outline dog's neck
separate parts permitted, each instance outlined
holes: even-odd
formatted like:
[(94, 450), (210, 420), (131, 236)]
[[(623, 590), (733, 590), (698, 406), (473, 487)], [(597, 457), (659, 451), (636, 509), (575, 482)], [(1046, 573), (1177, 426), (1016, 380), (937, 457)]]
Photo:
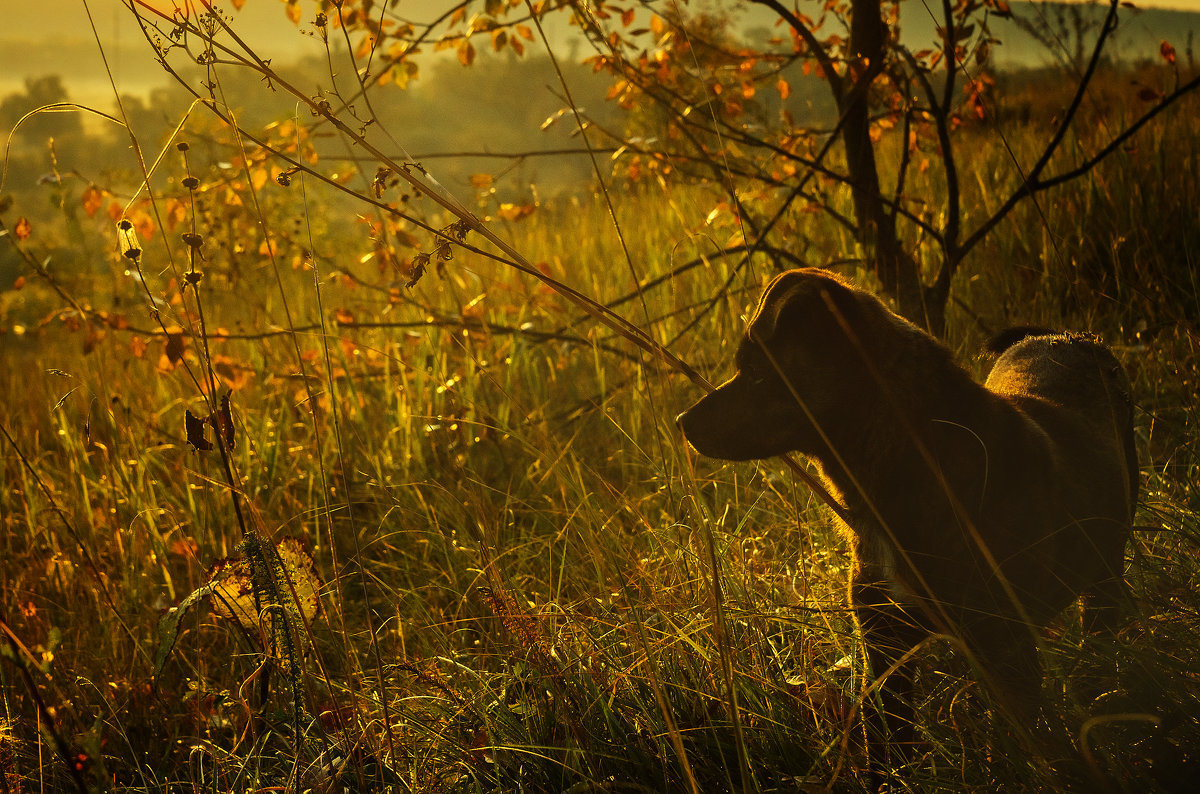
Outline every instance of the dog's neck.
[(966, 449), (986, 450), (986, 443), (975, 431), (981, 417), (1013, 409), (972, 379), (968, 372), (940, 354), (925, 361), (906, 361), (871, 375), (873, 383), (895, 384), (886, 391), (881, 387), (869, 391), (872, 398), (862, 401), (858, 422), (828, 422), (826, 436), (829, 442), (808, 455), (817, 461), (825, 479), (856, 519), (859, 531), (882, 522), (908, 524), (910, 519), (896, 520), (896, 516), (907, 516), (926, 511), (930, 506), (912, 504), (910, 493), (931, 492), (926, 488), (897, 487), (899, 482), (934, 481), (932, 488), (970, 473), (950, 470), (951, 462), (936, 459), (930, 450), (947, 448), (945, 443), (931, 443), (933, 438), (961, 434)]

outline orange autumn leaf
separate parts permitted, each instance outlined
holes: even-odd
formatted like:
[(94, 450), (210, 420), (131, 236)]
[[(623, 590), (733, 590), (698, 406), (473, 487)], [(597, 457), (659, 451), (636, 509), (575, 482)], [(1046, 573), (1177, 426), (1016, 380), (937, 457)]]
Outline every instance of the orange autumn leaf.
[(144, 338), (140, 336), (133, 336), (130, 340), (129, 347), (131, 354), (136, 358), (140, 359), (144, 358), (148, 345)]
[(152, 240), (157, 231), (157, 225), (152, 217), (147, 213), (143, 211), (138, 211), (132, 219), (138, 233), (143, 240)]
[(186, 220), (188, 211), (187, 207), (184, 202), (175, 198), (167, 200), (165, 214), (165, 221), (168, 231), (174, 231), (178, 225)]
[(240, 390), (247, 384), (254, 373), (250, 368), (227, 355), (219, 354), (212, 357), (212, 367), (214, 372), (223, 383), (231, 390)]
[(102, 203), (102, 191), (94, 185), (89, 185), (83, 192), (81, 197), (82, 205), (89, 218), (94, 217), (96, 213), (100, 208)]
[(26, 216), (21, 216), (18, 220), (14, 229), (14, 233), (18, 241), (26, 241), (31, 235), (32, 231), (32, 227)]
[[(192, 558), (196, 558), (199, 548), (197, 541), (193, 538), (189, 536), (185, 538), (176, 538), (169, 544), (168, 548), (171, 553), (181, 557)], [(235, 8), (240, 5), (238, 0), (234, 0)], [(246, 0), (241, 0), (242, 4)]]
[(1160, 53), (1164, 60), (1173, 65), (1176, 63), (1176, 51), (1173, 45), (1163, 39), (1160, 46)]
[(497, 215), (504, 220), (509, 221), (515, 221), (526, 217), (532, 214), (535, 210), (536, 206), (531, 204), (521, 205), (510, 203), (502, 203), (497, 211)]

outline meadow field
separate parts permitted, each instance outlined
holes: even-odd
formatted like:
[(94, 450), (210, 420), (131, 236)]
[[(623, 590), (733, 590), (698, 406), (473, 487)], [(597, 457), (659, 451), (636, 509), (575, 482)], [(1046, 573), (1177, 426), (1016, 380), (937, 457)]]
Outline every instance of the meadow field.
[[(779, 460), (734, 465), (700, 458), (685, 445), (673, 418), (702, 394), (690, 380), (580, 309), (558, 286), (377, 212), (362, 196), (399, 201), (400, 188), (365, 166), (341, 176), (355, 196), (285, 168), (198, 120), (166, 143), (155, 196), (127, 203), (135, 178), (102, 177), (82, 158), (3, 199), (0, 279), (0, 791), (415, 791), (856, 791), (866, 786), (861, 714), (870, 698), (846, 593), (850, 561), (831, 514)], [(921, 759), (904, 780), (913, 791), (1094, 790), (1098, 779), (1117, 791), (1185, 790), (1200, 767), (1200, 408), (1200, 130), (1194, 98), (1173, 109), (1088, 175), (1023, 203), (968, 260), (954, 282), (945, 340), (980, 378), (990, 363), (981, 350), (990, 334), (1017, 323), (1095, 331), (1113, 346), (1133, 378), (1142, 493), (1126, 563), (1137, 607), (1117, 637), (1087, 637), (1073, 608), (1044, 637), (1043, 721), (1033, 729), (1006, 721), (947, 642), (930, 642), (919, 667)], [(541, 198), (520, 184), (505, 194), (482, 176), (464, 202), (543, 275), (615, 311), (714, 383), (731, 373), (732, 350), (763, 284), (786, 263), (776, 256), (718, 254), (744, 234), (720, 184), (622, 175), (609, 183)], [(1045, 119), (971, 133), (962, 167), (968, 218), (985, 214), (1045, 137)], [(876, 287), (851, 234), (823, 214), (794, 210), (778, 230), (793, 257)], [(1095, 150), (1125, 111), (1118, 102), (1094, 109), (1062, 157)], [(415, 195), (404, 206), (436, 231), (456, 219)], [(912, 178), (933, 208), (944, 190), (935, 167)], [(746, 191), (743, 202), (770, 202), (771, 194)]]

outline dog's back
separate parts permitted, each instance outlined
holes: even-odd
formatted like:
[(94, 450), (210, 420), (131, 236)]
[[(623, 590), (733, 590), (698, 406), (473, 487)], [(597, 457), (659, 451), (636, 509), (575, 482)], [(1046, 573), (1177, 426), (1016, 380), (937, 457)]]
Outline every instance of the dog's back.
[(1091, 334), (1046, 332), (1038, 330), (1018, 329), (1022, 335), (1017, 340), (1003, 332), (988, 347), (1000, 355), (984, 385), (997, 394), (1019, 397), (1025, 396), (1049, 401), (1082, 414), (1091, 421), (1101, 424), (1106, 420), (1115, 421), (1122, 435), (1133, 432), (1129, 380), (1122, 366), (1107, 347)]
[[(1076, 333), (1054, 333), (1030, 329), (1020, 329), (1020, 337), (999, 335), (988, 348), (1000, 354), (985, 383), (986, 388), (1025, 410), (1035, 421), (1051, 417), (1059, 424), (1079, 424), (1082, 435), (1081, 446), (1111, 450), (1111, 445), (1116, 444), (1125, 463), (1127, 517), (1131, 520), (1138, 493), (1138, 470), (1134, 440), (1131, 384), (1124, 368), (1108, 348), (1092, 335)], [(1060, 443), (1064, 455), (1079, 457), (1084, 450)]]

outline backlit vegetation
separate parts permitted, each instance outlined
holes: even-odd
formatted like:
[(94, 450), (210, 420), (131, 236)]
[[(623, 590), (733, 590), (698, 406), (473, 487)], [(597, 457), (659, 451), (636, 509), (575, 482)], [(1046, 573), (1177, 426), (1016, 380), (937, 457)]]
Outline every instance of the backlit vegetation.
[[(866, 786), (860, 718), (867, 693), (845, 596), (849, 562), (828, 510), (778, 461), (728, 466), (688, 453), (672, 418), (700, 394), (681, 363), (713, 382), (728, 374), (733, 343), (766, 278), (795, 262), (829, 267), (878, 287), (853, 228), (807, 203), (787, 206), (766, 245), (742, 262), (747, 214), (765, 215), (775, 195), (760, 179), (717, 178), (627, 155), (602, 163), (605, 183), (548, 196), (495, 172), (476, 172), (463, 202), (509, 250), (405, 179), (429, 184), (418, 166), (374, 158), (362, 145), (370, 109), (319, 94), (309, 99), (342, 123), (337, 154), (321, 136), (338, 127), (308, 111), (239, 130), (197, 104), (166, 142), (139, 141), (150, 180), (131, 153), (113, 170), (78, 153), (0, 198), (0, 783), (0, 790), (245, 791), (798, 791)], [(1198, 378), (1200, 107), (1187, 96), (1088, 173), (1017, 206), (958, 267), (945, 319), (945, 339), (982, 374), (981, 342), (992, 332), (1019, 322), (1097, 331), (1114, 346), (1133, 376), (1143, 495), (1127, 561), (1138, 610), (1118, 637), (1085, 638), (1076, 613), (1067, 613), (1045, 640), (1044, 724), (1033, 734), (1005, 722), (952, 651), (933, 642), (920, 667), (922, 763), (906, 778), (914, 790), (1046, 789), (1108, 780), (1117, 790), (1166, 789), (1192, 779), (1200, 747)], [(1038, 154), (1072, 88), (1000, 78), (988, 114), (958, 132), (964, 227), (990, 217)], [(1164, 59), (1101, 74), (1059, 157), (1086, 159), (1182, 79)], [(937, 163), (910, 156), (893, 128), (879, 133), (880, 173), (908, 162), (907, 193), (940, 207), (948, 187)], [(813, 189), (846, 215), (853, 204), (844, 183), (816, 176)], [(469, 35), (448, 47), (479, 69)]]

